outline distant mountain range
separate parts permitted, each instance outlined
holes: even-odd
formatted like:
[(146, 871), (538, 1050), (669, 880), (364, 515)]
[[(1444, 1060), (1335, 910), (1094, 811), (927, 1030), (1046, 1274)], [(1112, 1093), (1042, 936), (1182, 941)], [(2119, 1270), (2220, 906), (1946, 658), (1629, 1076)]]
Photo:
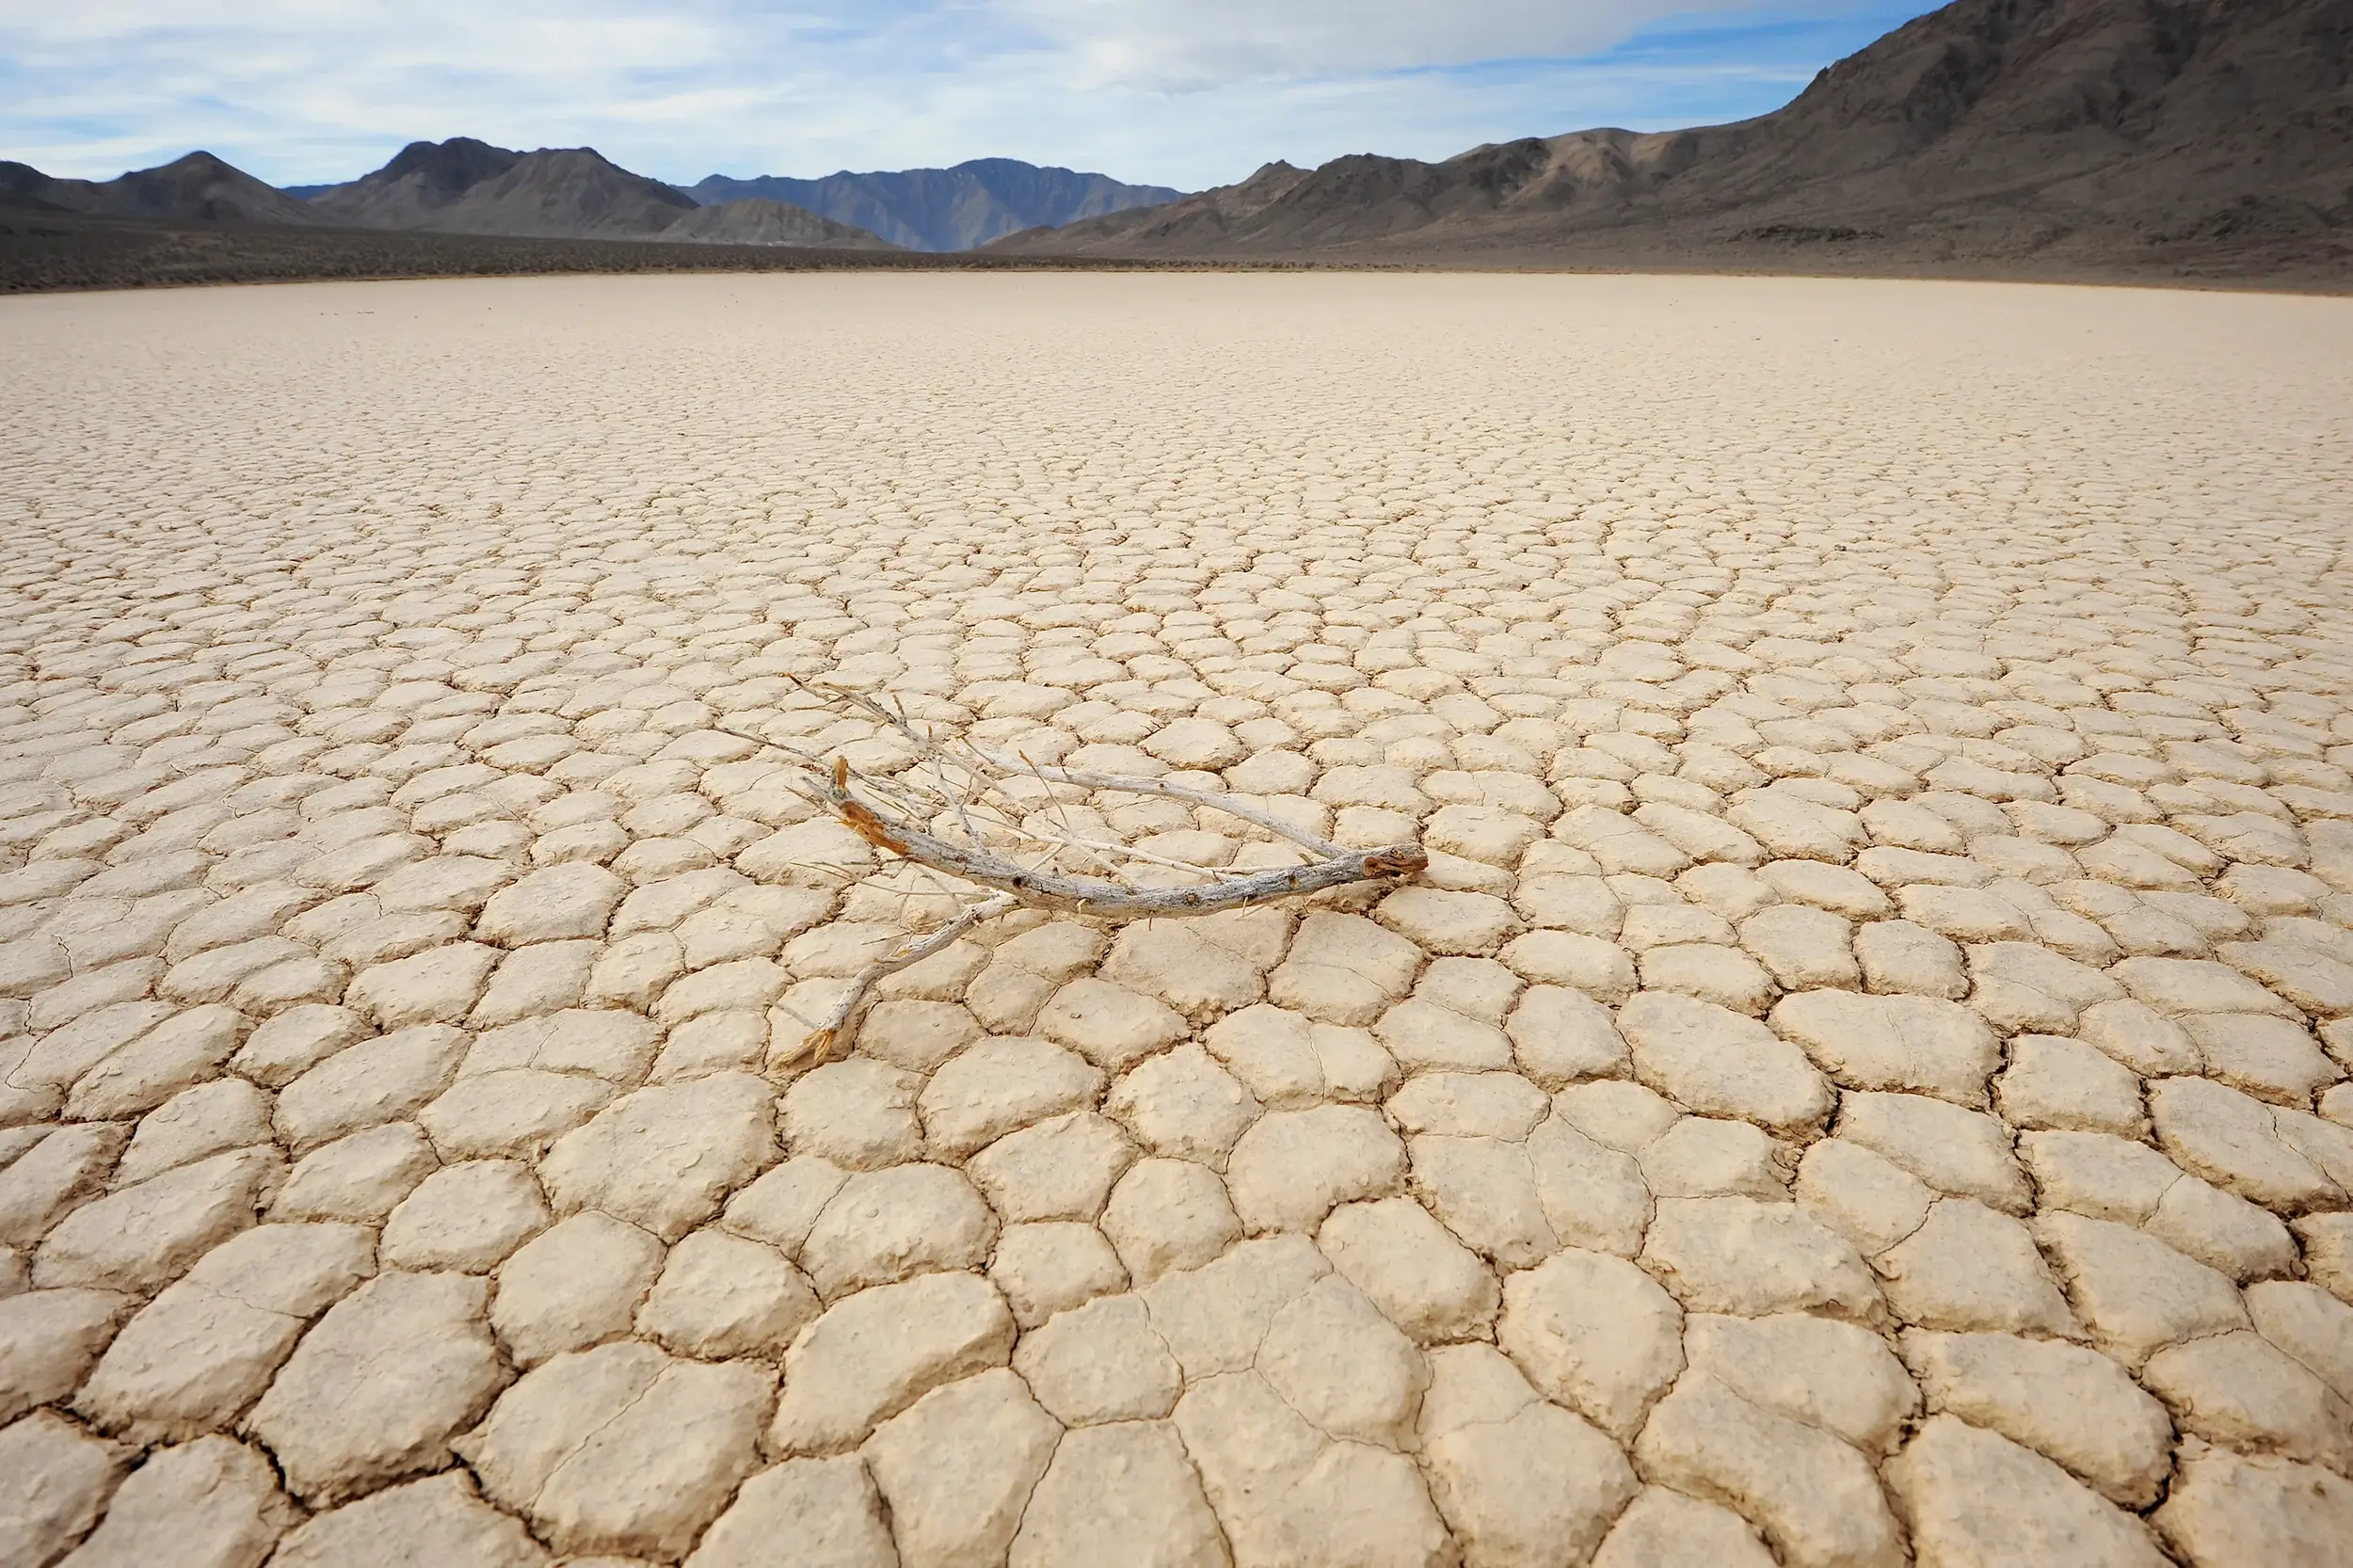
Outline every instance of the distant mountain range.
[(0, 207), (107, 217), (265, 227), (311, 227), (579, 239), (636, 239), (824, 248), (957, 251), (1031, 227), (1091, 217), (1180, 197), (1173, 188), (1128, 185), (1105, 176), (1000, 159), (974, 160), (952, 168), (837, 174), (820, 180), (706, 178), (691, 193), (621, 168), (590, 148), (512, 151), (468, 137), (409, 143), (380, 168), (351, 182), (275, 189), (204, 152), (104, 183), (52, 178), (24, 164), (0, 163)]
[(1127, 184), (1103, 175), (987, 157), (949, 168), (856, 173), (844, 170), (814, 181), (776, 176), (737, 179), (712, 174), (688, 189), (705, 206), (760, 198), (792, 204), (840, 223), (857, 226), (911, 250), (962, 251), (1023, 229), (1051, 227), (1173, 201), (1186, 194), (1174, 188)]
[[(289, 188), (288, 194), (301, 196), (314, 212), (373, 227), (424, 228), (473, 187), (509, 173), (527, 155), (463, 136), (438, 143), (420, 141), (407, 145), (381, 168), (346, 184)], [(614, 175), (632, 179), (616, 168)]]
[(900, 248), (866, 231), (771, 201), (746, 201), (706, 209), (677, 189), (620, 168), (590, 149), (545, 150), (525, 153), (461, 137), (440, 143), (414, 142), (372, 174), (344, 184), (300, 188), (308, 197), (275, 189), (204, 152), (104, 183), (55, 179), (23, 164), (0, 163), (0, 207), (104, 217), (254, 227), (417, 231), (458, 234), (755, 244), (847, 249)]
[(23, 163), (0, 161), (0, 205), (24, 210), (130, 219), (159, 219), (255, 226), (310, 226), (319, 219), (306, 204), (203, 152), (196, 152), (158, 168), (129, 172), (106, 183), (53, 178)]
[(2109, 264), (2235, 251), (2345, 269), (2353, 260), (2353, 0), (1955, 0), (1825, 70), (1785, 109), (1741, 123), (1655, 134), (1597, 130), (1483, 146), (1439, 164), (1360, 154), (1307, 170), (1276, 161), (1244, 181), (1160, 206), (1010, 235), (986, 248), (1005, 255), (1193, 258), (1297, 256), (1701, 264), (1777, 254), (2003, 264), (2047, 259)]
[(412, 142), (379, 169), (347, 184), (312, 189), (306, 202), (315, 220), (349, 227), (400, 229), (467, 234), (774, 244), (829, 248), (896, 248), (869, 231), (769, 202), (744, 203), (743, 212), (710, 212), (677, 188), (621, 168), (589, 148), (520, 152), (462, 136), (440, 142)]
[(329, 222), (364, 227), (576, 238), (725, 239), (730, 242), (843, 246), (888, 245), (925, 251), (959, 251), (1021, 230), (1073, 221), (1175, 200), (1185, 194), (1170, 188), (1128, 185), (1104, 176), (1001, 159), (977, 159), (947, 169), (838, 173), (819, 180), (710, 176), (685, 191), (617, 168), (588, 148), (519, 152), (465, 136), (440, 142), (413, 142), (375, 172), (344, 184), (295, 186), (286, 190)]
[(0, 164), (0, 208), (121, 222), (594, 239), (657, 239), (852, 249), (979, 250), (983, 262), (1030, 258), (1251, 259), (1830, 271), (1946, 271), (2007, 276), (2204, 274), (2329, 283), (2353, 280), (2353, 0), (1953, 0), (1821, 72), (1786, 107), (1743, 122), (1645, 135), (1608, 128), (1491, 144), (1436, 163), (1361, 153), (1306, 169), (1277, 160), (1239, 184), (1192, 195), (998, 158), (898, 172), (838, 173), (819, 180), (708, 177), (687, 192), (620, 168), (588, 148), (520, 152), (463, 137), (412, 144), (374, 173), (343, 184), (276, 191), (205, 152), (105, 182), (53, 179), (23, 164)]

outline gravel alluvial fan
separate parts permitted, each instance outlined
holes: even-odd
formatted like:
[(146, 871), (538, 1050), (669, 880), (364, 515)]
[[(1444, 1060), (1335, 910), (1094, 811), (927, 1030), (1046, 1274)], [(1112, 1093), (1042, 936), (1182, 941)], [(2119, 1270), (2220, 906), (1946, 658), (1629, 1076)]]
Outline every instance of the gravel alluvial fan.
[[(237, 1568), (1001, 1565), (1005, 1568), (1923, 1568), (1950, 1564), (2345, 1568), (2353, 1512), (2353, 310), (2336, 298), (1895, 281), (1431, 274), (968, 274), (863, 272), (202, 289), (0, 300), (0, 1564)], [(1178, 919), (982, 904), (890, 851), (916, 832), (992, 849), (976, 880), (1036, 848), (1068, 874), (1253, 889), (1337, 861), (1315, 893)], [(940, 733), (987, 751), (985, 793), (925, 748)]]

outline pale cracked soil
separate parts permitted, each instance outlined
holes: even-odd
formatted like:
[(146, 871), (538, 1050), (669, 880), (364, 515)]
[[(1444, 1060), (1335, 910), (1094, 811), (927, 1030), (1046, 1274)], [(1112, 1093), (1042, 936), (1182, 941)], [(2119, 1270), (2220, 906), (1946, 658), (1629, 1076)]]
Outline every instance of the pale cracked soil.
[[(0, 302), (0, 1563), (25, 1565), (1062, 1565), (2345, 1564), (2353, 1544), (2353, 305), (2319, 300), (1900, 283), (1330, 275), (585, 280), (312, 286)], [(1125, 931), (1011, 919), (893, 980), (848, 1059), (797, 1070), (781, 1054), (908, 911), (889, 890), (828, 882), (865, 856), (719, 723), (790, 735), (887, 772), (898, 743), (794, 705), (794, 675), (881, 691), (1029, 755), (1242, 792), (1365, 844), (1417, 833), (1434, 853), (1422, 885)], [(1111, 797), (1066, 803), (1079, 826), (1196, 858), (1270, 856), (1226, 817)]]

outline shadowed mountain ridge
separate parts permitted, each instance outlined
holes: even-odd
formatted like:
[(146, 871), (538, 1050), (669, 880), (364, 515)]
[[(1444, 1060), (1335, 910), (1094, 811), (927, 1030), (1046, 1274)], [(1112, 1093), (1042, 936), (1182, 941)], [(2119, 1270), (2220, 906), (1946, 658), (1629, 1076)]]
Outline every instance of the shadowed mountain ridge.
[(859, 172), (844, 170), (817, 180), (765, 176), (741, 180), (714, 174), (691, 186), (691, 194), (707, 205), (758, 197), (788, 202), (829, 218), (863, 228), (911, 249), (959, 251), (1031, 227), (1058, 225), (1177, 200), (1183, 193), (1168, 187), (1126, 184), (1104, 175), (1000, 158), (983, 158), (942, 168)]
[(422, 230), (443, 232), (554, 237), (645, 238), (658, 233), (696, 203), (670, 185), (622, 169), (590, 148), (545, 149), (524, 153), (462, 136), (437, 143), (412, 142), (377, 171), (313, 195), (308, 204), (321, 218), (352, 227)]
[(1971, 274), (1975, 276), (2198, 276), (2332, 285), (2353, 279), (2353, 0), (1953, 0), (1822, 72), (1784, 109), (1734, 124), (1646, 134), (1606, 128), (1485, 145), (1438, 163), (1358, 153), (1306, 170), (1278, 160), (1238, 184), (1189, 196), (1006, 160), (814, 181), (704, 179), (696, 197), (618, 168), (589, 148), (519, 152), (463, 137), (406, 147), (380, 170), (298, 201), (203, 152), (104, 182), (55, 179), (23, 164), (0, 163), (0, 208), (23, 216), (28, 239), (77, 225), (176, 223), (201, 230), (409, 231), (466, 235), (954, 249), (1043, 212), (1096, 209), (1059, 227), (1033, 226), (982, 245), (982, 261), (1250, 261)]
[(1307, 170), (1272, 163), (1247, 180), (1145, 212), (1117, 214), (998, 241), (997, 253), (1155, 257), (1525, 255), (1566, 262), (1629, 256), (1707, 259), (1759, 247), (1967, 261), (2056, 254), (2103, 262), (2183, 244), (2257, 243), (2353, 255), (2353, 0), (1955, 0), (1820, 72), (1790, 105), (1750, 121), (1658, 134), (1603, 129), (1482, 146), (1439, 163), (1356, 154)]
[(527, 154), (461, 136), (438, 143), (421, 140), (408, 145), (382, 168), (355, 181), (334, 185), (301, 188), (312, 193), (306, 198), (315, 211), (365, 227), (426, 227), (431, 216), (455, 202), (481, 182), (505, 173)]
[(23, 163), (0, 162), (0, 206), (109, 218), (169, 219), (228, 225), (308, 226), (323, 220), (303, 202), (247, 174), (207, 152), (198, 151), (157, 168), (131, 171), (106, 182), (54, 178)]

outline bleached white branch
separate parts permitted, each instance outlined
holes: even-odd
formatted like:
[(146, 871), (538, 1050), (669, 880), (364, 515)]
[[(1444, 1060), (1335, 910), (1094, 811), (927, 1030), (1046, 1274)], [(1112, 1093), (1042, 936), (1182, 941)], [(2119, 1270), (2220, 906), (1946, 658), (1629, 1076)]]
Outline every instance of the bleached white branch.
[[(981, 847), (955, 843), (879, 812), (851, 792), (848, 765), (838, 760), (831, 774), (821, 776), (814, 792), (846, 826), (874, 847), (929, 866), (969, 882), (1000, 889), (1027, 904), (1101, 919), (1206, 915), (1362, 881), (1416, 874), (1427, 865), (1427, 856), (1417, 843), (1353, 851), (1329, 845), (1336, 853), (1306, 865), (1269, 870), (1212, 885), (1129, 888), (1119, 884), (1026, 868)], [(1114, 789), (1125, 786), (1107, 782), (1090, 787)]]
[(847, 1037), (850, 1027), (875, 984), (888, 975), (910, 967), (948, 947), (978, 922), (1016, 907), (1019, 900), (1008, 893), (1000, 893), (968, 906), (936, 931), (907, 939), (860, 971), (822, 1024), (803, 1038), (797, 1048), (779, 1058), (780, 1064), (787, 1064), (813, 1052), (816, 1063), (823, 1064)]
[[(1307, 832), (1273, 812), (1226, 795), (1153, 778), (1055, 767), (986, 750), (963, 740), (946, 744), (863, 693), (830, 691), (801, 682), (812, 695), (856, 710), (913, 745), (919, 766), (883, 779), (861, 774), (838, 753), (828, 762), (797, 746), (718, 723), (716, 730), (786, 754), (805, 776), (792, 786), (878, 851), (994, 893), (969, 903), (941, 929), (902, 943), (860, 972), (828, 1016), (786, 1060), (812, 1052), (820, 1063), (849, 1040), (860, 1008), (879, 980), (942, 950), (981, 921), (1020, 905), (1110, 920), (1209, 915), (1362, 882), (1410, 877), (1427, 867), (1427, 855), (1417, 842), (1353, 851)], [(1193, 864), (1132, 846), (1106, 842), (1081, 834), (1050, 793), (1053, 786), (1154, 796), (1232, 815), (1306, 850), (1317, 857), (1305, 865), (1251, 872)], [(1070, 850), (1119, 872), (1122, 860), (1200, 873), (1206, 884), (1141, 887), (1068, 873), (1054, 865), (1058, 854)], [(1018, 803), (1006, 787), (1029, 779), (1048, 788), (1048, 815), (1005, 811), (1002, 805)], [(996, 838), (1043, 847), (1046, 855), (1027, 865), (992, 845), (982, 823), (997, 828)], [(933, 829), (952, 821), (967, 837), (959, 842)]]

